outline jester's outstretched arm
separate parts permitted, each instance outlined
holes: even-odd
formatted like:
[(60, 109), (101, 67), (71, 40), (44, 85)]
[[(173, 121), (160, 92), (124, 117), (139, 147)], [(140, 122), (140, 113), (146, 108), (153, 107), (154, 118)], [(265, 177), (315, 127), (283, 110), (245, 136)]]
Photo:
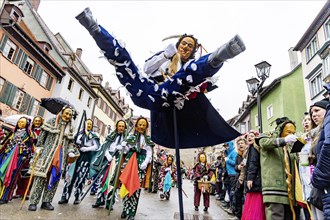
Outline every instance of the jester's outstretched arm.
[(190, 88), (197, 86), (203, 83), (210, 77), (217, 73), (222, 66), (224, 61), (234, 57), (245, 50), (245, 45), (238, 35), (212, 53), (203, 56), (197, 60), (192, 60), (188, 62), (169, 80), (159, 85), (147, 78), (143, 77), (134, 63), (129, 54), (122, 44), (112, 36), (101, 26), (95, 21), (89, 8), (87, 8), (75, 18), (89, 31), (100, 49), (104, 51), (106, 57), (111, 64), (115, 67), (117, 77), (122, 85), (128, 90), (135, 105), (147, 109), (154, 111), (166, 111), (171, 106), (179, 107), (176, 104), (180, 99), (183, 100), (187, 99), (187, 93)]

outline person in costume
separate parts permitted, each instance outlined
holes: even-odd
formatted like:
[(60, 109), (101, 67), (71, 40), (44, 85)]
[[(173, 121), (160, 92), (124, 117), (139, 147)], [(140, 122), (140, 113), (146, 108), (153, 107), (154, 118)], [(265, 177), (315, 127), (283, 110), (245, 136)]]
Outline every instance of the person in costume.
[(37, 145), (40, 149), (40, 152), (37, 152), (36, 157), (32, 159), (37, 161), (36, 162), (35, 166), (30, 166), (29, 172), (34, 175), (34, 179), (30, 195), (30, 204), (27, 210), (35, 211), (43, 193), (41, 209), (50, 210), (55, 210), (51, 203), (56, 191), (64, 168), (67, 163), (66, 161), (67, 157), (75, 157), (76, 150), (74, 149), (73, 142), (74, 137), (73, 134), (72, 121), (73, 109), (67, 106), (64, 106), (60, 113), (56, 117), (49, 120), (41, 126), (42, 132), (38, 139)]
[[(28, 167), (30, 159), (35, 150), (34, 141), (34, 136), (30, 126), (31, 120), (25, 117), (21, 117), (17, 122), (14, 130), (10, 132), (0, 145), (0, 204), (6, 203), (12, 199), (13, 193), (22, 174), (21, 173), (24, 167)], [(26, 186), (20, 190), (25, 192)]]
[(149, 125), (148, 121), (145, 117), (140, 117), (136, 120), (134, 132), (128, 136), (126, 140), (122, 144), (125, 152), (127, 152), (123, 166), (124, 168), (119, 178), (122, 183), (120, 194), (124, 201), (122, 215), (121, 213), (121, 218), (126, 218), (132, 220), (136, 214), (137, 209), (143, 180), (145, 177), (147, 168), (152, 159), (152, 149), (154, 145), (150, 138), (147, 134), (147, 129)]
[(169, 200), (170, 196), (170, 192), (172, 184), (172, 181), (176, 182), (177, 180), (177, 176), (176, 167), (174, 163), (174, 156), (172, 155), (168, 155), (166, 161), (163, 166), (162, 165), (159, 172), (158, 185), (158, 189), (160, 192), (160, 198), (163, 199)]
[[(111, 64), (115, 67), (117, 77), (122, 85), (126, 87), (131, 96), (133, 103), (139, 107), (151, 110), (151, 135), (156, 143), (163, 146), (173, 148), (175, 146), (173, 131), (173, 108), (178, 109), (176, 118), (179, 125), (185, 125), (178, 129), (179, 137), (179, 144), (180, 148), (187, 148), (207, 146), (222, 143), (233, 139), (241, 135), (237, 131), (230, 126), (225, 121), (213, 107), (205, 95), (200, 92), (196, 93), (196, 97), (189, 99), (190, 95), (200, 90), (202, 85), (209, 81), (213, 82), (212, 76), (223, 66), (224, 61), (231, 59), (245, 50), (245, 46), (241, 38), (237, 35), (232, 39), (214, 52), (203, 56), (197, 60), (191, 59), (185, 62), (181, 62), (181, 68), (177, 68), (176, 73), (168, 80), (160, 84), (149, 78), (145, 78), (139, 71), (122, 43), (109, 34), (106, 30), (95, 21), (89, 8), (86, 8), (83, 12), (76, 16), (77, 20), (87, 29), (94, 39), (99, 48), (103, 51), (105, 56)], [(182, 38), (178, 51), (184, 50), (187, 55), (198, 48), (197, 42), (190, 36)], [(166, 53), (161, 56), (170, 59), (173, 53), (167, 54)], [(154, 65), (157, 70), (159, 65)]]
[(213, 171), (211, 170), (211, 166), (208, 162), (207, 164), (206, 154), (204, 152), (200, 152), (198, 156), (198, 161), (195, 165), (193, 169), (194, 169), (194, 201), (195, 211), (199, 211), (200, 200), (201, 194), (203, 194), (204, 210), (206, 212), (207, 212), (210, 205), (210, 194), (207, 190), (203, 190), (199, 189), (198, 185), (198, 181), (209, 181), (213, 175)]
[[(17, 188), (13, 197), (14, 198), (23, 198), (24, 195), (28, 185), (30, 177), (28, 174), (29, 166), (30, 166), (29, 163), (26, 163), (24, 167), (22, 168), (20, 177), (18, 181), (17, 182)], [(43, 123), (43, 118), (40, 116), (36, 116), (33, 118), (31, 130), (34, 134), (34, 144), (36, 144), (39, 136), (41, 132), (41, 127)], [(29, 194), (30, 190), (27, 192), (27, 196), (26, 199), (28, 199)]]
[(166, 153), (164, 149), (161, 149), (154, 158), (153, 168), (152, 177), (153, 181), (152, 186), (152, 191), (153, 193), (157, 193), (159, 188), (158, 189), (159, 181), (159, 176), (161, 167), (163, 166), (166, 161)]
[(80, 203), (80, 197), (84, 188), (86, 180), (87, 180), (89, 173), (90, 166), (93, 154), (97, 151), (100, 145), (99, 141), (99, 137), (92, 131), (93, 123), (92, 119), (87, 119), (85, 122), (85, 128), (77, 133), (76, 144), (78, 147), (80, 155), (76, 161), (68, 166), (62, 195), (61, 200), (57, 203), (64, 204), (68, 203), (70, 197), (72, 192), (73, 188), (75, 188), (74, 196), (75, 196), (74, 204), (76, 205)]
[(256, 143), (260, 148), (260, 154), (261, 176), (263, 201), (265, 205), (266, 219), (280, 220), (285, 219), (299, 219), (299, 209), (296, 205), (294, 190), (295, 185), (294, 170), (295, 154), (290, 153), (294, 142), (297, 140), (297, 136), (295, 135), (296, 129), (295, 123), (286, 117), (276, 119), (276, 128), (269, 136), (263, 135), (260, 136), (255, 139)]
[[(107, 136), (104, 143), (102, 144), (101, 148), (98, 152), (95, 159), (92, 164), (92, 168), (97, 172), (102, 172), (99, 177), (97, 181), (97, 185), (99, 185), (97, 194), (97, 198), (96, 202), (92, 206), (93, 208), (97, 208), (106, 204), (106, 208), (109, 208), (111, 197), (113, 191), (109, 189), (109, 185), (114, 186), (114, 179), (115, 175), (120, 167), (119, 161), (120, 155), (121, 145), (120, 145), (125, 138), (127, 134), (127, 123), (123, 120), (118, 120), (116, 124), (116, 129)], [(115, 169), (112, 169), (112, 173), (113, 174), (109, 173), (111, 165), (111, 163), (115, 163), (114, 165)], [(116, 158), (115, 161), (111, 159)]]

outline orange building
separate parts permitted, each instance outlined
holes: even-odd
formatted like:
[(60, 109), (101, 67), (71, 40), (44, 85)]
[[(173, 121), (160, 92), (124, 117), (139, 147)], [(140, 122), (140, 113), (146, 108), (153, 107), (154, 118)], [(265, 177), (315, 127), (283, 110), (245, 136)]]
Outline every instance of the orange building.
[(2, 114), (0, 121), (7, 116), (15, 114), (25, 114), (33, 116), (39, 115), (44, 116), (44, 109), (39, 106), (41, 98), (51, 97), (56, 81), (61, 79), (65, 73), (59, 64), (51, 58), (48, 53), (53, 47), (47, 42), (41, 41), (37, 41), (32, 32), (27, 26), (22, 19), (24, 16), (20, 8), (12, 4), (5, 4), (0, 15), (0, 107)]

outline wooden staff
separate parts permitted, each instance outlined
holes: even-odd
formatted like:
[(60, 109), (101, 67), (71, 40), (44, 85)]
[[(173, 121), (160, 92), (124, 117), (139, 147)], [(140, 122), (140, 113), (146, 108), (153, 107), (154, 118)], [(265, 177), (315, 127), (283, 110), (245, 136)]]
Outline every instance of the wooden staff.
[(33, 179), (35, 166), (41, 152), (41, 150), (37, 152), (36, 157), (35, 157), (33, 162), (31, 171), (29, 181), (26, 189), (22, 200), (20, 209), (22, 209), (23, 206), (26, 199), (26, 197)]

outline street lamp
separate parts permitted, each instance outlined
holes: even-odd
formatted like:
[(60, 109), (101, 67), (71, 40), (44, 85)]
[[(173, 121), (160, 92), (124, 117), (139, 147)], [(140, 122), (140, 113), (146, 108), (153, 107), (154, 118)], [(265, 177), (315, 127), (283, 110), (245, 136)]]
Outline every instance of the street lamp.
[(254, 96), (256, 92), (257, 94), (257, 100), (258, 114), (258, 118), (259, 132), (262, 133), (263, 131), (262, 125), (261, 100), (260, 94), (262, 90), (262, 87), (265, 81), (269, 76), (270, 72), (271, 64), (265, 61), (263, 61), (255, 65), (256, 70), (258, 78), (262, 81), (259, 81), (257, 78), (253, 77), (250, 79), (246, 80), (247, 85), (248, 87), (248, 91)]

